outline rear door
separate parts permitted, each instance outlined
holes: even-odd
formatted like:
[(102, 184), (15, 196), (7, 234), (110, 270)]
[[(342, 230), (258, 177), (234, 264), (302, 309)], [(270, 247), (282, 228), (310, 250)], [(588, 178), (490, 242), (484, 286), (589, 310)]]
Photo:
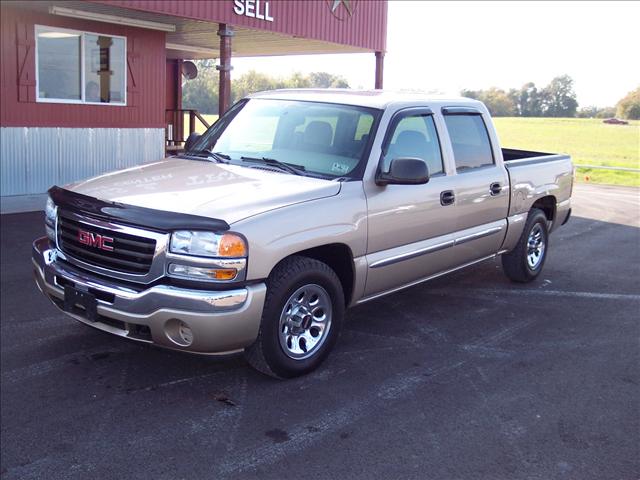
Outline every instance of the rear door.
[(461, 265), (496, 253), (501, 246), (506, 230), (506, 220), (509, 204), (509, 185), (508, 174), (502, 164), (497, 161), (487, 126), (489, 119), (485, 119), (483, 113), (472, 108), (462, 107), (451, 107), (442, 109), (456, 171), (454, 188), (452, 193), (454, 197), (456, 225), (455, 254), (457, 263)]

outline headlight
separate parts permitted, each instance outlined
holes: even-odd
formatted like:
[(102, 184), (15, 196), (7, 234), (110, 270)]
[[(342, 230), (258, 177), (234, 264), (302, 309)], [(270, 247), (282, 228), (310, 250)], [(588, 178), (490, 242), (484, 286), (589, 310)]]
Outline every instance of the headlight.
[(175, 231), (171, 236), (170, 251), (174, 253), (188, 255), (210, 257), (234, 258), (247, 257), (247, 246), (245, 241), (241, 236), (231, 233), (217, 234), (212, 232), (196, 231), (186, 231)]
[(45, 210), (45, 229), (47, 237), (52, 241), (55, 242), (55, 229), (57, 213), (57, 207), (49, 196), (47, 199)]

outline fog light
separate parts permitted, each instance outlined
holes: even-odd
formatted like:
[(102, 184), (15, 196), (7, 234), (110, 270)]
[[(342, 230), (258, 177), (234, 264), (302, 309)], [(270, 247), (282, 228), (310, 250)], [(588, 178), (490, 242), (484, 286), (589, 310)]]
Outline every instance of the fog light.
[(233, 280), (237, 274), (237, 269), (225, 269), (215, 268), (197, 267), (188, 265), (176, 264), (171, 263), (168, 268), (168, 271), (170, 275), (178, 277), (209, 280)]
[(179, 319), (173, 318), (167, 321), (165, 325), (165, 333), (170, 340), (179, 346), (186, 347), (190, 346), (194, 340), (194, 335), (192, 330), (186, 323)]
[(193, 341), (193, 333), (191, 329), (184, 322), (180, 321), (179, 324), (178, 329), (178, 333), (181, 339), (186, 345), (190, 345)]

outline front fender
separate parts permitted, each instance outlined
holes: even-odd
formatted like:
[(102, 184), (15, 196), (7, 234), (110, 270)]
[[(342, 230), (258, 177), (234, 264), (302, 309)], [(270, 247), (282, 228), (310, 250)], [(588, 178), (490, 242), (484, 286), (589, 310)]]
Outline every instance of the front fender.
[(354, 256), (354, 260), (365, 255), (366, 251), (367, 228), (366, 201), (361, 182), (344, 182), (339, 195), (292, 205), (260, 214), (233, 224), (232, 228), (246, 237), (249, 244), (249, 255), (247, 273), (247, 280), (257, 280), (267, 278), (274, 266), (287, 257), (301, 251), (329, 244), (343, 244), (349, 247)]

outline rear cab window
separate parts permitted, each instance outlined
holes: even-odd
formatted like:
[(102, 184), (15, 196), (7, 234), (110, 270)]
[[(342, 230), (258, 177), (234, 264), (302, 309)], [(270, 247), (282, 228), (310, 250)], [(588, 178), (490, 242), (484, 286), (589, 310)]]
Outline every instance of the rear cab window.
[(458, 173), (469, 171), (479, 168), (494, 165), (495, 163), (491, 143), (487, 129), (481, 114), (479, 113), (459, 113), (449, 114), (443, 111), (445, 122), (450, 138), (453, 151), (456, 169)]

